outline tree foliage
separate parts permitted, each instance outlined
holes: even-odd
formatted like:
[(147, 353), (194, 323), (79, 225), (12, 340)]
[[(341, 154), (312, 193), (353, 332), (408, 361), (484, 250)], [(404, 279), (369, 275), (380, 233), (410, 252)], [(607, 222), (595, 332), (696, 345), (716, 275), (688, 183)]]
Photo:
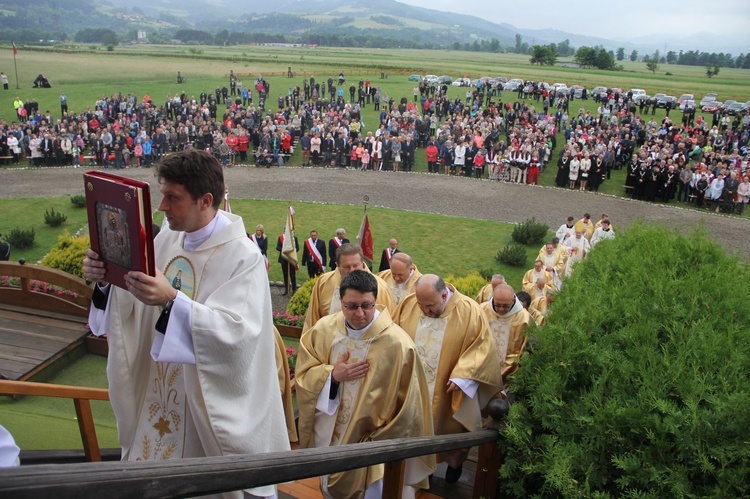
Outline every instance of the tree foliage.
[(650, 71), (655, 74), (659, 67), (658, 62), (654, 60), (649, 60), (646, 64), (646, 68)]
[(594, 68), (608, 70), (616, 69), (615, 60), (613, 52), (608, 51), (601, 47), (592, 47), (582, 46), (575, 52), (574, 61), (584, 68)]
[(500, 470), (504, 495), (520, 497), (746, 497), (750, 492), (750, 455), (747, 451), (747, 429), (750, 425), (750, 301), (750, 287), (739, 284), (750, 279), (750, 271), (703, 232), (687, 236), (662, 228), (636, 224), (618, 238), (600, 246), (578, 267), (553, 304), (545, 326), (534, 331), (534, 350), (524, 357), (510, 388), (517, 396), (500, 442), (506, 459)]
[(709, 79), (719, 74), (721, 68), (717, 65), (706, 65), (706, 75)]
[(531, 64), (538, 64), (541, 66), (554, 66), (557, 61), (557, 55), (554, 49), (551, 45), (534, 45), (531, 49), (531, 56), (530, 60)]

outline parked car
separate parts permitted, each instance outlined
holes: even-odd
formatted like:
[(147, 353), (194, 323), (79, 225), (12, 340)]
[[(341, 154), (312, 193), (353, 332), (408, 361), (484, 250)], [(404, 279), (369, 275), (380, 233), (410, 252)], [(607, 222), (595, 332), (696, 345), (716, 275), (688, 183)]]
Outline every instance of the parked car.
[(592, 97), (596, 98), (598, 96), (602, 96), (607, 94), (607, 87), (601, 86), (598, 86), (594, 87), (591, 93)]
[(735, 115), (740, 114), (742, 113), (743, 103), (736, 102), (736, 101), (728, 105), (725, 105), (724, 112), (730, 115)]
[(583, 93), (585, 89), (586, 88), (580, 85), (574, 85), (570, 87), (570, 90), (576, 99), (580, 99), (583, 97)]
[(715, 101), (710, 101), (702, 106), (702, 112), (706, 113), (710, 113), (712, 114), (717, 111), (722, 111), (724, 107), (724, 103), (717, 100), (713, 100)]
[(750, 111), (750, 101), (748, 101), (743, 104), (742, 103), (742, 107), (741, 114), (748, 114)]
[(634, 88), (629, 91), (632, 97), (632, 100), (637, 103), (645, 97), (643, 96), (647, 96), (646, 91), (643, 89)]
[(417, 74), (413, 74), (408, 77), (408, 81), (420, 81), (421, 77), (421, 76)]
[(692, 94), (682, 94), (678, 99), (678, 104), (680, 104), (681, 105), (683, 101), (688, 100), (694, 100), (694, 95)]
[(437, 84), (439, 81), (439, 79), (437, 75), (433, 75), (429, 74), (424, 77), (424, 78), (427, 83), (432, 84)]
[(514, 78), (505, 83), (503, 87), (503, 90), (510, 91), (514, 91), (518, 90), (518, 88), (524, 84), (524, 81), (520, 79), (516, 78)]
[(665, 94), (661, 93), (658, 93), (653, 96), (652, 100), (654, 101), (657, 108), (666, 108), (667, 101), (671, 98)]
[(712, 103), (716, 103), (718, 95), (715, 93), (709, 93), (704, 96), (701, 100), (699, 105), (701, 110), (702, 110), (708, 105)]
[(680, 111), (684, 113), (693, 110), (695, 110), (696, 106), (696, 104), (694, 100), (690, 99), (686, 99), (679, 103), (679, 107)]
[(554, 83), (552, 86), (552, 91), (554, 91), (556, 95), (568, 95), (568, 94), (570, 90), (565, 83)]
[(452, 77), (451, 77), (447, 75), (443, 75), (438, 78), (438, 83), (442, 85), (447, 85), (452, 83)]
[(467, 78), (459, 78), (454, 81), (450, 84), (453, 86), (463, 87), (467, 87), (472, 85), (472, 80), (471, 80)]

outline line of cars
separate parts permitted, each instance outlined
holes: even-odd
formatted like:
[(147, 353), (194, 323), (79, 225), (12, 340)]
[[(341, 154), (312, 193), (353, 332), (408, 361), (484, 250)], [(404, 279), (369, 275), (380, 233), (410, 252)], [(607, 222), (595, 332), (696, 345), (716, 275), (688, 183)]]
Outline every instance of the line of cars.
[[(742, 103), (734, 100), (719, 101), (716, 93), (707, 93), (696, 107), (695, 94), (682, 94), (679, 98), (660, 93), (649, 96), (644, 89), (630, 89), (633, 102), (638, 105), (642, 102), (653, 105), (657, 108), (663, 108), (678, 109), (682, 112), (693, 110), (698, 106), (702, 112), (711, 113), (718, 111), (731, 115), (744, 115), (750, 112), (750, 101)], [(508, 79), (501, 76), (495, 77), (485, 76), (473, 80), (466, 77), (454, 79), (447, 75), (427, 75), (423, 76), (414, 74), (407, 78), (411, 81), (420, 81), (424, 79), (428, 84), (449, 85), (463, 87), (476, 87), (478, 82), (496, 89), (500, 88), (505, 91), (517, 91), (526, 84), (524, 80), (519, 78)], [(573, 85), (569, 87), (564, 83), (555, 83), (551, 85), (545, 82), (538, 82), (538, 86), (557, 96), (573, 96), (577, 99), (583, 98), (587, 93), (585, 87), (578, 85)], [(611, 92), (624, 94), (623, 89), (597, 86), (588, 95), (594, 97), (603, 96)]]

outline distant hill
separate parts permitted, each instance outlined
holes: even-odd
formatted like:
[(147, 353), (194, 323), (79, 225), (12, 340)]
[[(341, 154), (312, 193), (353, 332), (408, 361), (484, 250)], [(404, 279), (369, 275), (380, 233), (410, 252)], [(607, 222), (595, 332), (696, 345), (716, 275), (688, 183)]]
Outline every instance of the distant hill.
[(0, 0), (0, 40), (35, 41), (42, 39), (72, 39), (77, 32), (86, 29), (112, 29), (124, 39), (132, 39), (135, 29), (155, 30), (166, 39), (177, 30), (185, 29), (216, 33), (261, 33), (277, 37), (317, 39), (324, 43), (332, 35), (369, 38), (384, 46), (411, 46), (452, 47), (457, 43), (463, 46), (476, 43), (505, 47), (515, 47), (517, 33), (527, 45), (559, 43), (567, 39), (572, 47), (600, 45), (611, 51), (623, 46), (628, 54), (634, 49), (645, 55), (656, 49), (680, 50), (723, 51), (738, 55), (742, 50), (733, 38), (697, 35), (681, 40), (652, 37), (629, 40), (611, 40), (581, 35), (553, 29), (520, 29), (509, 24), (496, 24), (474, 16), (451, 13), (407, 5), (394, 0), (227, 0), (34, 0)]

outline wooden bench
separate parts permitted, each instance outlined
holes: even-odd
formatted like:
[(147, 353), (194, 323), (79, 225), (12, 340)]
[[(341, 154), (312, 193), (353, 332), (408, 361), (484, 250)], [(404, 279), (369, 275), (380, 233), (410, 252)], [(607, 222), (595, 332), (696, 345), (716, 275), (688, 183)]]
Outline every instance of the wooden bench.
[(13, 159), (13, 158), (12, 154), (11, 156), (0, 156), (0, 163), (4, 165), (9, 165), (11, 160)]
[(58, 270), (31, 264), (23, 265), (13, 262), (0, 262), (0, 349), (0, 378), (16, 380), (27, 380), (72, 350), (84, 344), (88, 331), (86, 327), (92, 287), (82, 279)]

